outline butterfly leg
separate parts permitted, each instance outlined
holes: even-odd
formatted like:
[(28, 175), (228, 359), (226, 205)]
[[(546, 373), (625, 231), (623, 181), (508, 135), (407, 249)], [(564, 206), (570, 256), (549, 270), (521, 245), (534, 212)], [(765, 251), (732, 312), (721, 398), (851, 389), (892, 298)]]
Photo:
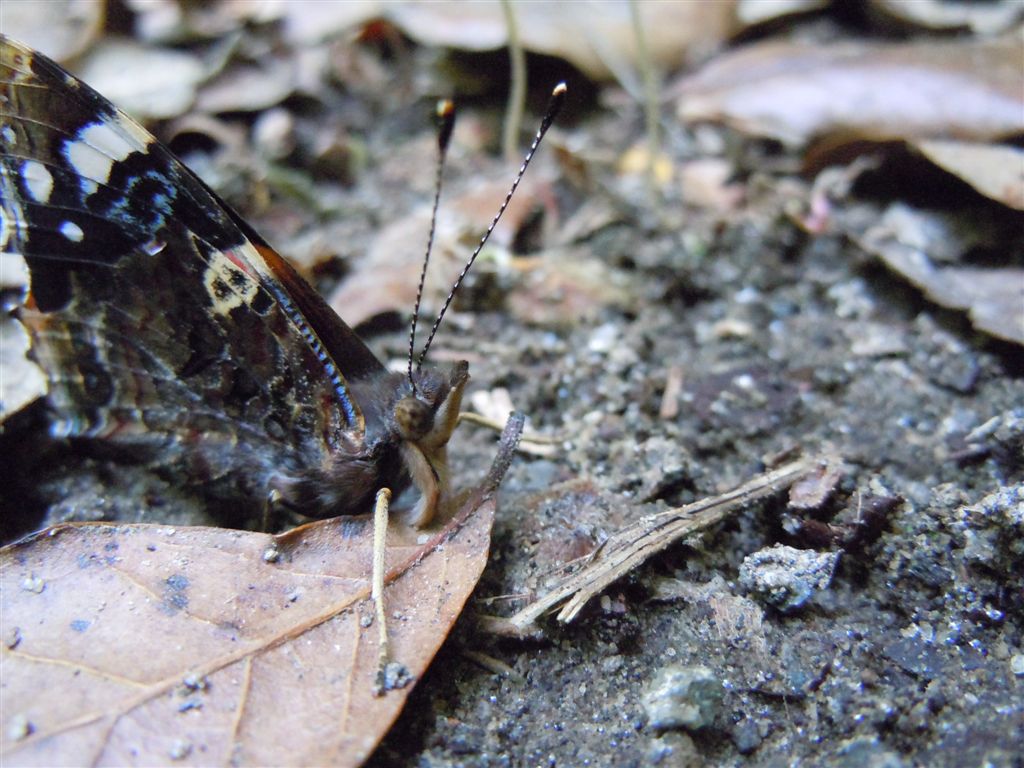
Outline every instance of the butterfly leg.
[(389, 505), (392, 492), (387, 488), (382, 488), (377, 492), (374, 511), (374, 524), (371, 595), (375, 605), (375, 615), (378, 626), (379, 642), (379, 666), (382, 670), (389, 658), (389, 650), (385, 612), (383, 604), (383, 596), (385, 573), (386, 535), (389, 516)]
[(263, 508), (261, 519), (260, 531), (266, 533), (270, 532), (272, 524), (276, 515), (277, 511), (284, 500), (282, 494), (275, 488), (271, 488), (268, 492)]
[(384, 591), (386, 571), (385, 555), (386, 551), (386, 538), (389, 516), (389, 505), (392, 494), (389, 488), (381, 488), (377, 493), (375, 502), (371, 594), (375, 611), (375, 618), (378, 628), (378, 667), (373, 687), (374, 696), (380, 696), (391, 689), (404, 687), (410, 680), (408, 671), (401, 665), (391, 662), (384, 599)]

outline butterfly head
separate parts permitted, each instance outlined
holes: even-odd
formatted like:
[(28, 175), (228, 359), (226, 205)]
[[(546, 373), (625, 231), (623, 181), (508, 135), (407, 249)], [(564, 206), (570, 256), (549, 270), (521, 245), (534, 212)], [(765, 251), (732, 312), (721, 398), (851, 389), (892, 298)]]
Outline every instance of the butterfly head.
[(417, 371), (414, 376), (415, 388), (398, 399), (393, 408), (393, 418), (395, 427), (402, 440), (427, 447), (432, 447), (447, 444), (454, 429), (464, 390), (469, 378), (468, 365), (465, 361), (459, 363), (448, 373), (430, 367)]
[(428, 524), (447, 495), (448, 487), (447, 444), (456, 426), (462, 398), (469, 376), (467, 363), (461, 361), (447, 374), (430, 366), (415, 372), (415, 391), (405, 386), (406, 393), (397, 399), (391, 411), (393, 427), (401, 441), (400, 450), (405, 468), (420, 494), (420, 498), (411, 514), (411, 522), (419, 527)]

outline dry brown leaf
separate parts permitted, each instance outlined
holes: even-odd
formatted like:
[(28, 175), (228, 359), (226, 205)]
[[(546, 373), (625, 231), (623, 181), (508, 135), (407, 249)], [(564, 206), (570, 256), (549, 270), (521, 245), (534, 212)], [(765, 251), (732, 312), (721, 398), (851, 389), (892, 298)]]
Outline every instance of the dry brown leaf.
[(921, 289), (932, 300), (949, 309), (966, 310), (972, 323), (977, 329), (1004, 340), (1024, 345), (1024, 269), (1013, 267), (996, 268), (950, 267), (937, 267), (925, 252), (917, 247), (900, 241), (883, 222), (856, 239), (858, 243), (865, 251), (876, 255), (890, 268)]
[(83, 53), (95, 40), (102, 29), (105, 18), (105, 4), (94, 0), (49, 0), (43, 3), (38, 0), (4, 0), (0, 17), (1, 32), (60, 62), (65, 62)]
[(638, 293), (629, 274), (611, 267), (604, 261), (594, 256), (588, 245), (573, 247), (548, 249), (536, 257), (518, 259), (517, 265), (522, 274), (521, 281), (509, 295), (507, 301), (509, 312), (521, 322), (544, 327), (573, 328), (596, 321), (603, 310), (612, 307), (624, 310), (636, 305)]
[(293, 93), (298, 83), (296, 62), (290, 58), (269, 58), (258, 66), (236, 64), (227, 68), (212, 81), (204, 85), (199, 94), (196, 105), (198, 110), (211, 113), (237, 112), (257, 112), (276, 105)]
[[(398, 220), (380, 230), (368, 252), (329, 299), (331, 306), (353, 326), (385, 312), (409, 312), (414, 303), (430, 221), (430, 206), (425, 206), (416, 213)], [(498, 207), (511, 182), (506, 178), (482, 182), (457, 198), (443, 204), (438, 216), (431, 266), (424, 291), (427, 303), (442, 300)], [(545, 202), (548, 196), (549, 174), (539, 172), (524, 178), (489, 242), (493, 246), (509, 245), (528, 215)]]
[(871, 5), (881, 13), (899, 21), (927, 29), (947, 30), (956, 29), (966, 29), (978, 34), (996, 34), (1010, 29), (1024, 16), (1024, 6), (1017, 0), (991, 0), (987, 2), (952, 2), (941, 0), (871, 0)]
[(772, 137), (792, 145), (801, 145), (815, 137), (840, 134), (852, 139), (956, 138), (984, 141), (1024, 132), (1024, 69), (1020, 66), (1022, 50), (1018, 35), (994, 40), (944, 41), (935, 40), (891, 45), (861, 42), (839, 42), (827, 46), (785, 42), (771, 42), (749, 46), (715, 60), (698, 73), (683, 79), (673, 91), (678, 100), (677, 114), (682, 121), (721, 121), (747, 133)]
[(189, 110), (195, 100), (196, 88), (206, 75), (206, 69), (198, 57), (183, 51), (145, 46), (125, 40), (107, 39), (90, 51), (75, 72), (79, 77), (138, 120), (175, 118)]
[(743, 24), (744, 28), (774, 21), (782, 17), (807, 13), (820, 10), (827, 6), (827, 0), (739, 0), (736, 11), (737, 18)]
[[(377, 631), (365, 627), (373, 612), (369, 598), (372, 524), (365, 519), (336, 519), (313, 523), (279, 536), (211, 528), (94, 524), (62, 525), (0, 550), (4, 646), (0, 664), (3, 722), (0, 757), (4, 765), (118, 764), (235, 765), (357, 765), (366, 759), (399, 712), (411, 686), (377, 698), (371, 693), (377, 662)], [(392, 655), (419, 678), (447, 634), (485, 566), (494, 511), (493, 491), (507, 467), (522, 421), (508, 427), (492, 474), (448, 523), (425, 534), (394, 523), (388, 533), (386, 609), (400, 619), (389, 623)]]
[(691, 160), (680, 164), (679, 174), (685, 202), (689, 206), (705, 209), (723, 216), (737, 210), (744, 200), (746, 193), (744, 185), (733, 180), (735, 169), (732, 163), (724, 159), (708, 157)]
[[(578, 0), (571, 3), (519, 3), (514, 5), (520, 40), (525, 49), (566, 59), (592, 79), (605, 80), (636, 69), (638, 59), (628, 0)], [(734, 29), (733, 0), (721, 0), (713, 3), (641, 3), (639, 8), (650, 58), (659, 68), (676, 69), (692, 57), (706, 54), (723, 41)], [(387, 4), (389, 18), (422, 44), (450, 46), (475, 50), (486, 50), (505, 46), (508, 32), (499, 2), (477, 2), (466, 4), (419, 3)]]
[(979, 144), (951, 141), (922, 141), (913, 143), (914, 147), (934, 163), (965, 181), (980, 193), (1009, 207), (1024, 211), (1024, 150), (1014, 146)]
[(226, 2), (194, 3), (177, 0), (122, 0), (122, 4), (132, 12), (134, 36), (148, 42), (171, 43), (198, 39), (202, 40), (222, 38), (241, 31), (245, 28), (271, 24), (279, 20), (284, 12), (281, 0), (230, 0)]
[[(507, 28), (501, 4), (496, 0), (480, 0), (470, 3), (441, 3), (418, 0), (359, 1), (327, 4), (315, 0), (291, 1), (286, 4), (288, 35), (299, 44), (319, 40), (375, 18), (386, 18), (420, 44), (478, 51), (498, 49), (507, 44)], [(607, 80), (624, 68), (636, 70), (636, 41), (627, 0), (578, 0), (572, 3), (513, 3), (521, 44), (526, 50), (564, 58), (594, 80)], [(711, 3), (665, 2), (639, 4), (647, 45), (654, 63), (665, 69), (677, 68), (690, 58), (709, 52), (734, 30), (734, 0), (721, 0)]]
[[(370, 525), (332, 521), (312, 524), (277, 564), (263, 561), (271, 537), (216, 529), (89, 525), (52, 529), (28, 545), (5, 551), (0, 569), (5, 627), (14, 632), (3, 655), (3, 708), (7, 718), (24, 719), (23, 736), (4, 729), (4, 764), (161, 764), (180, 757), (180, 764), (355, 765), (367, 757), (401, 708), (403, 691), (376, 698), (370, 693), (376, 666), (376, 633), (359, 625), (369, 615)], [(393, 653), (416, 675), (421, 674), (458, 614), (484, 564), (493, 505), (489, 502), (458, 535), (386, 589), (386, 606), (402, 620), (391, 624)], [(408, 560), (422, 548), (393, 527), (389, 552), (389, 561)]]
[(1001, 339), (1024, 345), (1024, 269), (1007, 267), (990, 269), (950, 267), (919, 272), (914, 269), (902, 271), (903, 262), (887, 253), (882, 259), (926, 292), (929, 298), (950, 309), (966, 310), (972, 324), (979, 330)]
[(553, 245), (560, 246), (566, 246), (583, 242), (587, 240), (602, 229), (613, 225), (622, 221), (623, 213), (617, 209), (606, 198), (593, 196), (584, 200), (580, 206), (567, 218), (562, 220), (553, 237)]
[(284, 25), (286, 36), (293, 45), (301, 46), (319, 42), (353, 30), (381, 16), (383, 10), (382, 3), (377, 0), (353, 0), (325, 3), (320, 0), (289, 0), (279, 6), (284, 14)]
[(820, 508), (831, 496), (842, 477), (842, 468), (839, 462), (824, 460), (817, 465), (814, 469), (790, 485), (788, 505), (791, 509), (804, 510), (815, 510)]

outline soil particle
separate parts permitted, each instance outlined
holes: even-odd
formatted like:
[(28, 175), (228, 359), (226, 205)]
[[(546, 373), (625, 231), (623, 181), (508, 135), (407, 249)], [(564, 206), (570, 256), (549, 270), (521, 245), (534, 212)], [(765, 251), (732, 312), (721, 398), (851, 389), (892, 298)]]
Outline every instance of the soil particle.
[(722, 701), (722, 683), (715, 676), (711, 669), (703, 666), (684, 667), (679, 665), (670, 665), (658, 670), (642, 698), (644, 708), (647, 714), (649, 726), (656, 730), (684, 729), (696, 730), (709, 726), (717, 717)]
[(838, 553), (820, 553), (808, 550), (798, 550), (785, 545), (777, 545), (757, 551), (745, 558), (739, 569), (739, 579), (741, 586), (761, 599), (784, 613), (792, 613), (802, 608), (820, 591), (827, 588), (831, 582), (839, 557)]

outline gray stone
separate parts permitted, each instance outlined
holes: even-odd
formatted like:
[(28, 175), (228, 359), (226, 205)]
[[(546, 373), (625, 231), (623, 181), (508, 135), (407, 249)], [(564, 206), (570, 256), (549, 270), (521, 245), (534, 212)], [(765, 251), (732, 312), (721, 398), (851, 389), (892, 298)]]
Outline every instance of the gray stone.
[(708, 726), (712, 723), (722, 703), (723, 691), (722, 684), (710, 669), (701, 665), (688, 667), (672, 665), (659, 670), (643, 697), (643, 705), (647, 714), (649, 725), (658, 730), (678, 729), (695, 730)]
[(756, 722), (749, 718), (744, 718), (737, 723), (733, 727), (731, 735), (733, 742), (739, 752), (744, 755), (750, 754), (756, 750), (762, 742), (762, 737)]
[(739, 568), (739, 579), (742, 586), (765, 602), (786, 613), (795, 612), (801, 608), (818, 592), (827, 588), (831, 581), (839, 556), (838, 552), (818, 552), (811, 550), (801, 550), (783, 545), (777, 545), (756, 552), (746, 557)]
[(835, 764), (844, 768), (905, 768), (905, 764), (896, 753), (888, 749), (873, 738), (861, 737), (846, 742), (837, 751)]
[(699, 768), (706, 764), (700, 752), (690, 737), (684, 733), (670, 732), (653, 739), (648, 748), (646, 758), (647, 764), (661, 768)]

